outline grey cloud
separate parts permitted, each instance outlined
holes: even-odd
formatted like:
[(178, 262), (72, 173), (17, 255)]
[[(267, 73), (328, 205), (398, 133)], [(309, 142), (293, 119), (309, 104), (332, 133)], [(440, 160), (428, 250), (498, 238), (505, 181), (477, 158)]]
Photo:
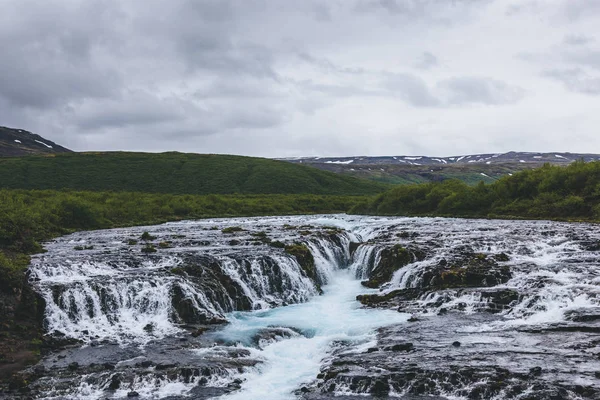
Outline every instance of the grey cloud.
[(78, 108), (74, 119), (78, 127), (84, 130), (92, 130), (118, 127), (141, 126), (185, 119), (185, 111), (198, 112), (191, 104), (184, 103), (177, 99), (161, 99), (149, 93), (139, 92), (132, 92), (118, 98), (102, 100), (93, 100), (85, 102)]
[(591, 43), (594, 41), (594, 38), (589, 37), (584, 35), (580, 35), (570, 34), (566, 36), (565, 35), (564, 42), (566, 45), (579, 46)]
[[(316, 0), (294, 1), (262, 0), (147, 0), (139, 3), (114, 0), (71, 1), (67, 0), (3, 0), (0, 15), (0, 124), (26, 128), (77, 149), (107, 148), (200, 151), (223, 151), (274, 156), (323, 149), (321, 153), (335, 153), (342, 142), (346, 149), (364, 149), (362, 132), (371, 129), (382, 134), (369, 144), (376, 152), (398, 126), (400, 113), (406, 133), (416, 126), (431, 137), (466, 118), (480, 121), (504, 106), (522, 116), (529, 104), (517, 105), (526, 92), (545, 91), (546, 86), (528, 77), (548, 68), (544, 77), (563, 83), (569, 91), (595, 92), (599, 59), (596, 43), (589, 39), (600, 33), (593, 20), (600, 14), (583, 2), (575, 0), (567, 14), (565, 0), (552, 4), (539, 0), (523, 12), (541, 12), (549, 18), (562, 11), (563, 17), (582, 24), (555, 24), (539, 18), (540, 39), (519, 42), (512, 32), (530, 28), (530, 18), (505, 18), (506, 3), (501, 0)], [(496, 65), (484, 59), (490, 39), (479, 25), (482, 20), (494, 31), (504, 31)], [(545, 37), (564, 37), (564, 42), (544, 51), (536, 47)], [(531, 55), (528, 63), (503, 58), (509, 52)], [(437, 122), (420, 126), (419, 118)], [(469, 46), (460, 47), (461, 39), (468, 37)], [(556, 106), (555, 111), (567, 112), (568, 107)], [(473, 111), (479, 105), (490, 106)], [(580, 71), (569, 75), (565, 70)], [(482, 76), (470, 76), (475, 71)]]
[(579, 68), (574, 68), (570, 69), (561, 69), (547, 70), (543, 75), (563, 83), (566, 88), (571, 91), (591, 95), (600, 95), (600, 76), (591, 76), (581, 69)]
[(572, 52), (568, 52), (564, 55), (566, 60), (579, 65), (586, 66), (597, 69), (600, 69), (600, 51), (596, 50), (584, 50), (582, 51)]
[[(56, 106), (71, 100), (90, 97), (107, 97), (113, 95), (121, 84), (121, 77), (117, 70), (107, 65), (100, 65), (97, 59), (102, 57), (94, 52), (103, 45), (103, 39), (110, 29), (104, 28), (104, 22), (113, 16), (113, 10), (109, 7), (103, 8), (98, 1), (91, 1), (79, 7), (62, 4), (54, 5), (43, 2), (29, 4), (22, 3), (14, 9), (4, 7), (4, 15), (0, 19), (0, 46), (2, 53), (0, 60), (0, 96), (13, 105), (42, 109)], [(89, 23), (82, 21), (94, 21)]]
[(437, 85), (447, 93), (447, 103), (452, 105), (473, 104), (499, 105), (516, 103), (524, 97), (524, 90), (518, 87), (509, 85), (501, 81), (489, 78), (473, 77), (456, 77), (441, 82)]
[(298, 52), (297, 55), (299, 59), (320, 69), (328, 73), (341, 74), (364, 74), (370, 72), (363, 68), (351, 67), (346, 67), (340, 66), (334, 63), (328, 59), (323, 57), (317, 57), (306, 52)]
[(416, 67), (420, 69), (429, 69), (435, 67), (439, 65), (439, 61), (437, 57), (431, 53), (429, 52), (424, 52), (415, 64)]
[(385, 81), (385, 88), (388, 92), (393, 93), (398, 97), (403, 99), (410, 104), (417, 107), (435, 107), (441, 104), (440, 100), (432, 94), (429, 88), (424, 80), (416, 76), (408, 74), (390, 74)]
[(592, 17), (592, 16), (600, 14), (600, 2), (592, 0), (565, 0), (564, 3), (562, 13), (568, 18), (574, 21), (584, 18)]

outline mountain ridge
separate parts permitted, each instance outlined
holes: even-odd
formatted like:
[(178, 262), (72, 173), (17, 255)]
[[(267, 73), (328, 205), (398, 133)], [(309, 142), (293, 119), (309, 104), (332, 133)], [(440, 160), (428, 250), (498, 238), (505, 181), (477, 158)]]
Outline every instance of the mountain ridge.
[(276, 159), (293, 163), (326, 164), (335, 164), (346, 165), (355, 164), (366, 165), (371, 164), (378, 165), (385, 164), (414, 165), (418, 166), (423, 165), (439, 165), (481, 163), (490, 164), (495, 163), (526, 162), (542, 163), (549, 162), (553, 164), (560, 164), (569, 163), (581, 159), (585, 161), (595, 161), (600, 160), (600, 154), (586, 153), (556, 152), (525, 152), (511, 151), (504, 153), (479, 153), (456, 156), (439, 157), (419, 155), (379, 156), (355, 156), (333, 157), (300, 157), (276, 158)]
[(71, 152), (73, 151), (58, 144), (39, 135), (26, 130), (0, 126), (0, 157), (13, 157), (42, 154), (51, 154)]

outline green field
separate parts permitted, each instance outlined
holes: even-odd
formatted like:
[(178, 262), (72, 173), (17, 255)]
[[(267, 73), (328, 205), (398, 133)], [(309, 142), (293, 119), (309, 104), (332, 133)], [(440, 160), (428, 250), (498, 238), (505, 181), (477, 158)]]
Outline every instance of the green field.
[(575, 162), (566, 167), (545, 165), (541, 168), (523, 171), (510, 176), (503, 177), (491, 184), (480, 183), (475, 186), (470, 186), (458, 180), (450, 180), (439, 183), (399, 186), (353, 208), (352, 212), (362, 214), (389, 215), (470, 217), (534, 218), (596, 221), (600, 219), (600, 162)]
[(210, 155), (175, 153), (144, 153), (111, 152), (107, 153), (68, 153), (51, 155), (8, 158), (0, 158), (0, 188), (21, 189), (43, 189), (58, 190), (65, 189), (85, 191), (119, 191), (180, 194), (310, 194), (333, 195), (367, 195), (381, 192), (390, 187), (379, 183), (337, 174), (310, 167), (261, 158), (224, 155)]

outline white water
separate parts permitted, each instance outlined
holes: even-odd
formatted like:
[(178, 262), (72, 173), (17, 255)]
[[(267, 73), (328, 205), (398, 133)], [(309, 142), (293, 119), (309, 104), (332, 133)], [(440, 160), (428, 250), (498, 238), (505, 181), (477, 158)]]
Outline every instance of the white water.
[(229, 315), (231, 324), (221, 332), (221, 337), (247, 344), (251, 337), (263, 328), (272, 327), (291, 327), (301, 331), (305, 335), (282, 340), (269, 344), (261, 350), (252, 350), (257, 356), (265, 361), (260, 367), (244, 376), (245, 380), (241, 390), (223, 397), (228, 400), (282, 400), (291, 398), (291, 392), (303, 384), (314, 380), (334, 342), (342, 341), (357, 344), (369, 342), (375, 338), (375, 329), (382, 326), (406, 322), (410, 315), (388, 310), (373, 310), (360, 308), (360, 304), (355, 299), (357, 294), (366, 292), (350, 270), (334, 272), (330, 283), (324, 289), (324, 295), (316, 298), (309, 302), (260, 312), (236, 313)]

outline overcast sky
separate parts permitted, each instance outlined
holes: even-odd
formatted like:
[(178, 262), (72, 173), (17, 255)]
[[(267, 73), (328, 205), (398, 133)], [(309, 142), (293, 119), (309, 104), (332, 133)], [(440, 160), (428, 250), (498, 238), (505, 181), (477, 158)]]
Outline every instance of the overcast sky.
[(594, 0), (87, 0), (0, 0), (0, 125), (27, 129), (74, 150), (113, 150), (209, 152), (272, 157), (366, 155), (428, 155), (447, 156), (471, 153), (517, 151), (563, 151), (600, 153), (600, 1)]

